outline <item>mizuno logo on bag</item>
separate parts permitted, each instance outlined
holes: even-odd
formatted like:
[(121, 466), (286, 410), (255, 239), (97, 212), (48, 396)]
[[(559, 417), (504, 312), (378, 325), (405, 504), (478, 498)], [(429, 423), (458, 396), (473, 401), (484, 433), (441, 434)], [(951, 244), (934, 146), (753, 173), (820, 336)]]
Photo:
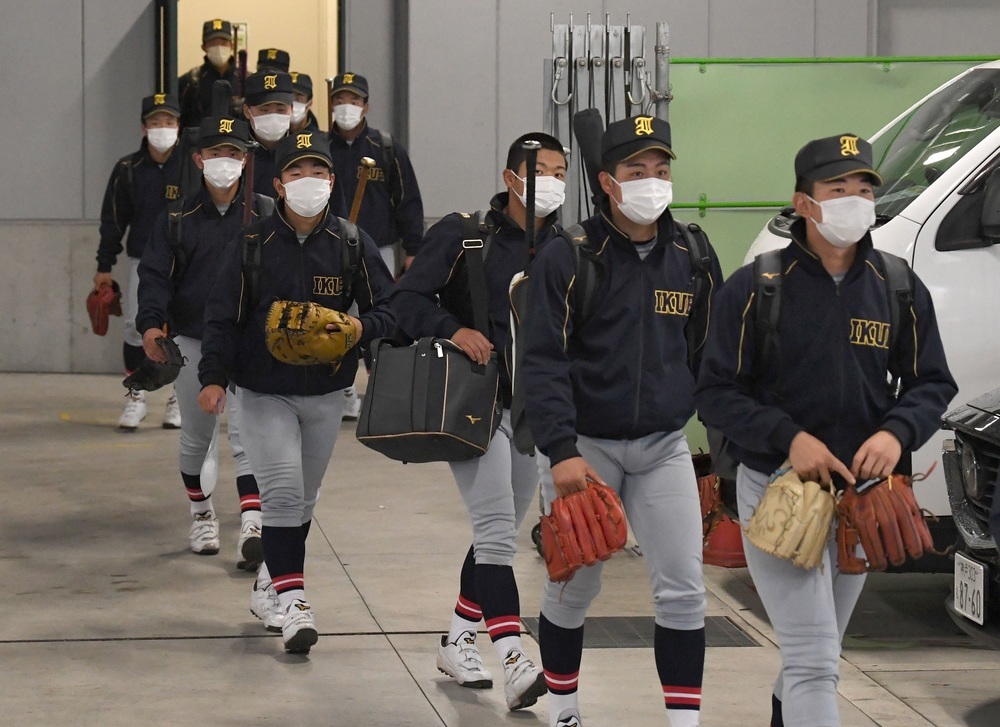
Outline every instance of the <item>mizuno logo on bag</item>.
[(472, 425), (474, 425), (479, 421), (483, 418), (481, 417), (474, 417), (471, 415), (465, 415)]

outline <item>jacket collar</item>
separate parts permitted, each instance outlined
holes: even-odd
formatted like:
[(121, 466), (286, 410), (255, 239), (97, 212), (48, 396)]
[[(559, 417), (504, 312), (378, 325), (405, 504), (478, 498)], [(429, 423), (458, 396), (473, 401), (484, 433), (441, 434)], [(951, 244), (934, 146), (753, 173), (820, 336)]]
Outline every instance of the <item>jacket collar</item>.
[[(497, 233), (503, 230), (509, 234), (516, 235), (523, 237), (524, 231), (505, 211), (509, 203), (509, 191), (497, 193), (490, 201), (490, 208), (486, 217), (496, 226)], [(545, 218), (544, 223), (535, 236), (537, 240), (544, 240), (558, 232), (557, 212), (553, 212)]]
[[(790, 227), (792, 242), (788, 247), (794, 257), (802, 263), (805, 269), (815, 274), (829, 275), (823, 265), (819, 256), (809, 248), (806, 237), (806, 220), (800, 217), (793, 222)], [(847, 272), (847, 277), (853, 277), (857, 271), (863, 268), (873, 248), (873, 244), (870, 232), (867, 232), (857, 244), (854, 260)]]
[[(606, 198), (601, 201), (599, 208), (599, 215), (601, 224), (605, 229), (615, 244), (621, 244), (633, 248), (635, 244), (626, 233), (619, 228), (613, 221), (610, 206), (610, 201)], [(674, 239), (673, 227), (674, 223), (671, 211), (668, 207), (657, 221), (657, 239), (657, 248)]]
[[(297, 232), (288, 221), (285, 214), (285, 201), (281, 199), (276, 200), (275, 213), (281, 224), (276, 227), (278, 231), (290, 235), (297, 240)], [(328, 226), (331, 214), (329, 205), (328, 205), (324, 216), (320, 223), (310, 232), (306, 239), (310, 237)]]

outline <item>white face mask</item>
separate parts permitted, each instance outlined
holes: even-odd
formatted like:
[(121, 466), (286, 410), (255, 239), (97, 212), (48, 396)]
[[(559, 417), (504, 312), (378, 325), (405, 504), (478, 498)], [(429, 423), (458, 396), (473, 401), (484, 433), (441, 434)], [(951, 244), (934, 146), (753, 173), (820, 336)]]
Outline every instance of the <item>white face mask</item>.
[(299, 124), (306, 118), (307, 112), (307, 107), (305, 103), (295, 101), (292, 106), (291, 119), (291, 123), (295, 124)]
[(336, 124), (341, 128), (349, 131), (354, 129), (361, 121), (363, 114), (363, 107), (358, 106), (351, 104), (340, 104), (333, 107), (333, 111)]
[(621, 183), (611, 177), (621, 188), (622, 200), (618, 205), (619, 210), (629, 219), (636, 224), (647, 225), (655, 223), (667, 208), (672, 201), (672, 182), (657, 178), (647, 178), (628, 181)]
[(179, 133), (179, 129), (175, 127), (163, 127), (159, 128), (150, 128), (146, 130), (146, 134), (149, 144), (157, 151), (163, 153), (169, 150), (176, 144)]
[(206, 51), (206, 55), (210, 63), (217, 67), (222, 67), (227, 63), (232, 54), (231, 48), (227, 45), (217, 45), (209, 47)]
[[(535, 177), (535, 214), (540, 217), (545, 217), (557, 210), (565, 202), (565, 182), (553, 176), (540, 176)], [(523, 205), (527, 206), (527, 198), (526, 194), (527, 186), (526, 180), (519, 177), (515, 174), (515, 178), (522, 182), (522, 192), (516, 195)]]
[(859, 242), (876, 221), (875, 205), (874, 201), (857, 195), (853, 195), (819, 202), (810, 197), (809, 199), (820, 206), (822, 213), (822, 222), (813, 221), (822, 237), (836, 247), (843, 249)]
[(330, 180), (316, 177), (304, 177), (284, 184), (284, 188), (286, 205), (294, 212), (305, 218), (310, 218), (319, 214), (328, 204), (331, 192)]
[(251, 120), (255, 131), (258, 136), (265, 141), (273, 142), (281, 139), (286, 135), (290, 127), (291, 117), (286, 114), (271, 113), (257, 116), (251, 116)]
[(241, 160), (225, 157), (203, 159), (203, 174), (207, 183), (218, 190), (229, 190), (241, 175), (243, 166)]

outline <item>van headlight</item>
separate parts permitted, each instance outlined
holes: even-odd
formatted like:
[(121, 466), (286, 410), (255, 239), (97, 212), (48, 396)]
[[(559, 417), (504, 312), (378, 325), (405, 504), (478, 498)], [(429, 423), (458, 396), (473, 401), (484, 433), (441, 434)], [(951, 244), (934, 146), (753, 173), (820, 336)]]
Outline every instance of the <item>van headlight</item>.
[(964, 489), (969, 498), (976, 500), (980, 500), (984, 494), (982, 491), (982, 482), (983, 478), (980, 475), (979, 466), (973, 448), (970, 444), (963, 442), (961, 454), (961, 465)]

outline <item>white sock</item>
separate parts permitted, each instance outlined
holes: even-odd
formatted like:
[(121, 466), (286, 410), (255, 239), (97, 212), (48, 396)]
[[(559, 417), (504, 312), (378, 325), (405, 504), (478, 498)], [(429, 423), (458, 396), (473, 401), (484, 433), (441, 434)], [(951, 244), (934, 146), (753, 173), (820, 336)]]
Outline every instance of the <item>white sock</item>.
[(248, 522), (254, 522), (258, 528), (262, 528), (262, 514), (260, 510), (249, 510), (241, 513), (241, 527)]
[(700, 723), (700, 710), (682, 710), (676, 709), (672, 710), (668, 709), (667, 712), (669, 723), (672, 727), (699, 727)]
[(493, 642), (493, 646), (502, 665), (506, 657), (510, 650), (515, 649), (523, 653), (521, 639), (519, 635), (510, 635)]
[(208, 511), (212, 513), (213, 518), (216, 517), (213, 504), (211, 500), (211, 496), (200, 502), (189, 501), (191, 515), (194, 516)]
[(447, 638), (447, 642), (452, 643), (456, 642), (461, 635), (466, 632), (471, 632), (475, 638), (477, 631), (478, 621), (474, 622), (466, 619), (453, 611)]
[(554, 694), (551, 692), (547, 693), (548, 706), (550, 717), (550, 727), (557, 727), (558, 720), (562, 717), (568, 716), (567, 712), (574, 712), (579, 716), (578, 696), (578, 692), (575, 691), (569, 694)]
[(296, 600), (300, 600), (305, 601), (304, 589), (292, 589), (277, 594), (279, 602), (283, 610), (287, 611), (291, 605)]

